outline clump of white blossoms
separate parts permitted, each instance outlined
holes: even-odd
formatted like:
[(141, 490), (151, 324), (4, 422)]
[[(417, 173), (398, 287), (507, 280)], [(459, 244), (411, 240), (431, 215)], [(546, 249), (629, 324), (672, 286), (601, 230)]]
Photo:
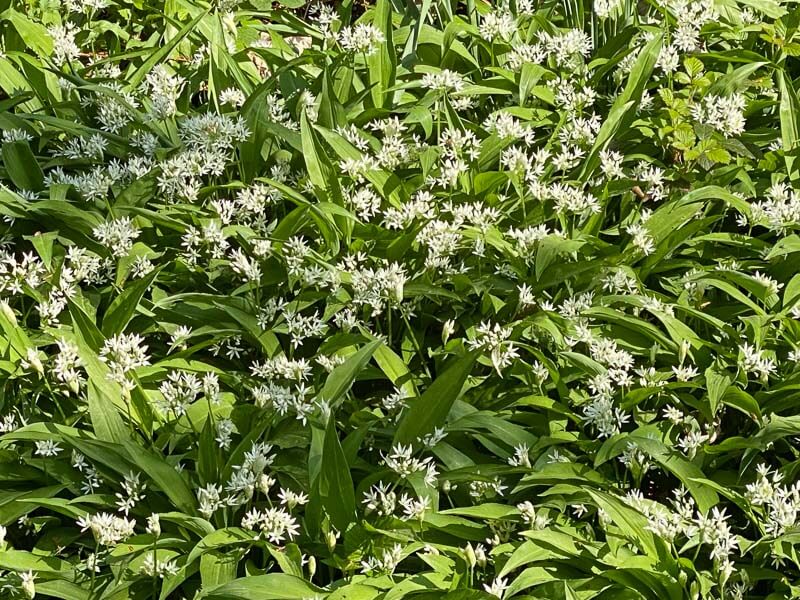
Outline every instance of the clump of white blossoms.
[(784, 476), (777, 470), (773, 472), (764, 464), (760, 464), (757, 468), (757, 479), (753, 483), (747, 484), (745, 496), (753, 506), (762, 507), (766, 518), (764, 528), (768, 535), (775, 537), (781, 536), (788, 530), (796, 527), (800, 518), (800, 483), (796, 482), (789, 485), (781, 485)]
[(75, 60), (80, 56), (80, 49), (76, 43), (75, 39), (78, 32), (76, 26), (71, 22), (67, 22), (62, 25), (53, 25), (48, 28), (48, 33), (52, 39), (53, 45), (53, 59), (56, 64), (60, 66)]
[(136, 369), (150, 364), (150, 359), (147, 353), (148, 346), (144, 344), (144, 338), (138, 334), (118, 334), (105, 341), (99, 355), (100, 360), (106, 363), (109, 369), (108, 377), (128, 389), (135, 387), (135, 383), (127, 376)]
[(701, 103), (695, 104), (692, 108), (692, 116), (698, 123), (707, 124), (720, 132), (726, 137), (733, 137), (745, 132), (745, 121), (744, 112), (746, 101), (742, 94), (732, 94), (728, 96), (722, 96), (710, 94), (702, 98)]
[(168, 119), (177, 113), (177, 101), (185, 84), (183, 78), (172, 72), (163, 63), (154, 67), (152, 71), (148, 73), (143, 84), (144, 91), (150, 103), (149, 118), (156, 120)]
[(119, 257), (126, 256), (131, 249), (134, 241), (140, 235), (140, 231), (129, 217), (123, 217), (115, 220), (108, 221), (94, 228), (93, 233), (99, 242), (108, 248), (108, 249), (114, 256)]
[(489, 352), (492, 364), (499, 375), (503, 374), (502, 370), (511, 365), (519, 355), (513, 341), (509, 341), (512, 331), (511, 327), (504, 327), (497, 323), (493, 325), (487, 322), (483, 322), (475, 328), (475, 337), (468, 341), (468, 347), (472, 350), (478, 350)]
[(422, 82), (422, 87), (442, 93), (453, 92), (460, 92), (466, 85), (464, 78), (460, 73), (448, 69), (444, 69), (435, 73), (427, 73), (423, 75)]
[[(225, 0), (183, 10), (101, 0), (68, 0), (58, 6), (25, 0), (4, 6), (5, 37), (0, 40), (0, 155), (0, 477), (18, 499), (0, 506), (0, 596), (16, 598), (55, 593), (89, 598), (124, 594), (186, 597), (245, 588), (254, 573), (271, 589), (310, 597), (354, 593), (440, 597), (450, 591), (503, 598), (525, 595), (686, 596), (757, 600), (791, 595), (798, 565), (792, 544), (800, 523), (795, 395), (800, 369), (800, 283), (796, 266), (800, 226), (795, 13), (790, 2), (690, 0), (565, 2), (317, 2), (299, 10)], [(557, 560), (539, 553), (557, 544)]]
[(370, 556), (366, 559), (361, 561), (361, 569), (362, 573), (371, 575), (378, 574), (387, 574), (391, 575), (396, 569), (403, 558), (403, 545), (396, 543), (389, 548), (382, 549), (380, 556)]
[(632, 237), (632, 242), (633, 246), (646, 256), (652, 254), (656, 249), (654, 241), (648, 229), (641, 223), (633, 223), (627, 227), (627, 231)]
[(766, 191), (764, 200), (749, 203), (750, 215), (741, 215), (740, 222), (764, 226), (781, 235), (786, 235), (791, 229), (800, 225), (800, 194), (783, 182), (774, 182)]
[(401, 444), (397, 444), (392, 447), (390, 452), (383, 454), (383, 464), (398, 475), (401, 479), (405, 479), (415, 473), (423, 473), (423, 480), (427, 486), (432, 486), (436, 484), (438, 474), (433, 457), (427, 457), (420, 459), (413, 456), (414, 453), (412, 445), (405, 446)]
[(745, 342), (739, 347), (740, 355), (740, 366), (747, 374), (756, 374), (761, 381), (766, 382), (773, 373), (778, 369), (774, 359), (769, 356), (765, 351)]
[(158, 558), (156, 552), (148, 552), (140, 568), (141, 573), (149, 577), (158, 577), (162, 579), (174, 576), (179, 572), (180, 568), (175, 560), (169, 559), (163, 560)]
[(59, 339), (57, 343), (59, 351), (52, 364), (52, 373), (57, 381), (64, 385), (72, 394), (78, 394), (85, 380), (83, 373), (78, 370), (82, 363), (79, 355), (79, 351), (77, 345), (64, 339)]
[(107, 513), (100, 513), (92, 515), (87, 515), (78, 519), (77, 524), (83, 532), (90, 529), (97, 543), (103, 546), (114, 546), (130, 537), (134, 534), (134, 529), (136, 524), (135, 520), (130, 520)]
[(235, 107), (240, 107), (246, 102), (246, 98), (243, 92), (237, 88), (226, 88), (220, 92), (219, 99), (220, 104), (226, 104)]
[(596, 15), (601, 19), (614, 18), (617, 14), (622, 6), (622, 0), (595, 0), (593, 7)]
[(509, 12), (502, 11), (493, 11), (483, 16), (479, 25), (479, 34), (486, 40), (491, 42), (500, 41), (509, 41), (514, 35), (517, 29), (516, 20)]
[(281, 508), (270, 508), (262, 510), (253, 509), (246, 514), (242, 520), (242, 528), (260, 531), (259, 536), (262, 536), (270, 542), (274, 544), (280, 544), (286, 540), (291, 540), (300, 533), (300, 527), (296, 519), (288, 512)]
[(202, 150), (213, 153), (225, 153), (229, 151), (238, 143), (246, 141), (250, 137), (250, 132), (244, 120), (239, 115), (235, 118), (227, 115), (222, 115), (210, 112), (190, 116), (181, 120), (179, 124), (179, 133), (182, 141), (189, 148), (195, 150)]
[(613, 399), (607, 394), (602, 393), (596, 395), (588, 405), (583, 409), (584, 419), (588, 425), (595, 427), (600, 437), (609, 437), (620, 433), (621, 429), (630, 419), (630, 415), (626, 414), (622, 409), (615, 405)]
[(353, 52), (359, 52), (368, 56), (376, 52), (379, 46), (386, 41), (383, 32), (372, 24), (365, 23), (361, 23), (357, 25), (344, 27), (338, 34), (338, 41), (345, 50)]
[(35, 454), (44, 457), (56, 457), (63, 449), (58, 444), (58, 443), (52, 440), (35, 441)]

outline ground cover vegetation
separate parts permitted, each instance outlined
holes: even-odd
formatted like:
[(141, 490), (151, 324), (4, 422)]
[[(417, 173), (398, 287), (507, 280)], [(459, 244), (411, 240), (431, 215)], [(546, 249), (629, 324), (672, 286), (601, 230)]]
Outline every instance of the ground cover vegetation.
[(799, 6), (773, 0), (514, 0), (493, 3), (441, 0), (316, 3), (267, 1), (5, 0), (0, 7), (0, 596), (9, 598), (398, 600), (402, 598), (695, 599), (787, 598), (800, 596), (800, 451), (800, 195)]

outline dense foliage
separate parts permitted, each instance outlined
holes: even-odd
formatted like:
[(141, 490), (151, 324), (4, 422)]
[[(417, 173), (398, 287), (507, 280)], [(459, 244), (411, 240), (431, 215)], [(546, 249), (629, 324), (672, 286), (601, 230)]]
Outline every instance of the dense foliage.
[(648, 0), (466, 2), (379, 0), (372, 6), (267, 1), (7, 0), (0, 2), (0, 124), (2, 144), (0, 250), (0, 597), (390, 600), (403, 598), (690, 599), (788, 598), (800, 596), (800, 448), (800, 236), (800, 105), (797, 94), (800, 6), (773, 0)]

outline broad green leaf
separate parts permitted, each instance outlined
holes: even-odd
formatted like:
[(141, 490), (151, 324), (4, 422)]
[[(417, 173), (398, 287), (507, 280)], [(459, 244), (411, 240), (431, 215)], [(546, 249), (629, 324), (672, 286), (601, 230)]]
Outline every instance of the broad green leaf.
[(220, 586), (206, 590), (200, 593), (199, 598), (211, 600), (253, 600), (257, 598), (261, 600), (304, 600), (318, 595), (325, 591), (296, 576), (278, 573), (270, 573), (268, 574), (238, 579)]
[(29, 571), (55, 573), (59, 573), (66, 575), (72, 571), (72, 566), (67, 562), (55, 557), (49, 556), (39, 556), (26, 551), (10, 549), (0, 550), (0, 568), (18, 571)]
[(233, 545), (249, 544), (254, 542), (254, 533), (238, 527), (227, 527), (210, 532), (204, 536), (197, 545), (196, 544), (187, 557), (187, 562), (191, 563), (205, 553), (209, 551), (228, 546)]
[(641, 99), (659, 56), (663, 41), (661, 34), (654, 36), (641, 50), (631, 70), (623, 91), (616, 97), (587, 157), (583, 162), (580, 179), (585, 181), (592, 173), (599, 163), (600, 153), (620, 130), (631, 120), (633, 109)]
[(331, 522), (338, 531), (345, 531), (348, 525), (354, 521), (356, 516), (356, 505), (353, 482), (351, 477), (349, 465), (343, 451), (339, 440), (334, 418), (330, 416), (324, 436), (322, 458), (319, 472), (316, 478), (311, 502), (318, 502), (328, 516)]
[(791, 180), (796, 181), (798, 177), (798, 169), (796, 165), (798, 141), (800, 141), (800, 102), (791, 80), (782, 70), (778, 70), (776, 74), (780, 95), (780, 105), (779, 110), (782, 145), (787, 171)]
[(125, 290), (114, 299), (103, 317), (102, 328), (103, 334), (109, 337), (121, 333), (133, 316), (144, 294), (153, 283), (161, 269), (157, 268), (142, 278), (128, 284)]
[(165, 462), (162, 456), (145, 449), (130, 441), (123, 442), (124, 452), (156, 485), (161, 491), (165, 493), (178, 509), (190, 515), (195, 512), (196, 499), (185, 479), (175, 468)]
[(731, 376), (726, 372), (712, 366), (705, 371), (706, 384), (708, 389), (708, 394), (710, 406), (710, 415), (715, 415), (718, 407), (733, 380)]
[(99, 440), (121, 444), (131, 438), (114, 402), (103, 394), (108, 391), (107, 387), (100, 388), (94, 381), (89, 381), (87, 385), (87, 397), (89, 412), (94, 432)]
[(149, 54), (148, 58), (128, 77), (126, 82), (128, 89), (135, 90), (155, 66), (167, 59), (179, 44), (188, 36), (195, 31), (196, 27), (206, 15), (207, 11), (202, 11), (196, 16), (182, 27), (179, 31), (156, 50)]
[(587, 491), (598, 507), (603, 509), (609, 518), (616, 526), (622, 535), (631, 539), (646, 555), (655, 560), (664, 560), (666, 553), (665, 544), (647, 529), (647, 519), (639, 512), (625, 504), (622, 500), (608, 493), (589, 489)]
[(393, 86), (397, 60), (393, 39), (392, 12), (392, 0), (376, 0), (373, 16), (373, 23), (383, 34), (385, 41), (381, 43), (377, 50), (367, 57), (368, 71), (370, 75), (371, 95), (374, 106), (384, 108), (392, 108), (391, 95), (386, 91)]
[(372, 340), (347, 358), (344, 363), (334, 368), (328, 376), (320, 393), (320, 399), (335, 407), (344, 395), (348, 391), (359, 374), (366, 366), (375, 352), (383, 343), (379, 340)]
[(3, 143), (2, 148), (3, 159), (8, 175), (14, 184), (22, 190), (39, 191), (44, 187), (44, 175), (27, 141), (11, 141)]
[(408, 407), (403, 413), (394, 437), (394, 444), (406, 444), (415, 442), (419, 438), (430, 433), (437, 427), (443, 425), (452, 406), (459, 395), (477, 357), (476, 353), (472, 352), (453, 360), (448, 366), (435, 380), (422, 395), (409, 401)]

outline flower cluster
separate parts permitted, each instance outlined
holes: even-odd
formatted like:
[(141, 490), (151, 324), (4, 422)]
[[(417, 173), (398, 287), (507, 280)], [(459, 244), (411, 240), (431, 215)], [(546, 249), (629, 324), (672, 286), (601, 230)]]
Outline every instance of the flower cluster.
[(798, 596), (800, 504), (797, 392), (800, 379), (800, 185), (796, 9), (790, 2), (685, 0), (566, 2), (405, 2), (364, 3), (221, 1), (159, 6), (110, 0), (72, 0), (61, 3), (16, 2), (1, 13), (0, 262), (0, 595), (12, 597), (257, 597), (266, 592), (301, 598), (443, 596), (754, 599)]

